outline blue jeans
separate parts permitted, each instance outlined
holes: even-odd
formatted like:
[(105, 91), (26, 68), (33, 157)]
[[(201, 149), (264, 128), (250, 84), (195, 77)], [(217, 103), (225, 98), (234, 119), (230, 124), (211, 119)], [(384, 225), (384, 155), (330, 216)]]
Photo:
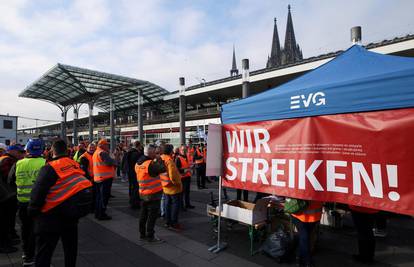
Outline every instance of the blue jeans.
[(180, 207), (181, 196), (180, 194), (170, 195), (165, 194), (165, 209), (166, 207), (165, 213), (165, 217), (168, 225), (173, 225), (178, 223), (178, 215)]

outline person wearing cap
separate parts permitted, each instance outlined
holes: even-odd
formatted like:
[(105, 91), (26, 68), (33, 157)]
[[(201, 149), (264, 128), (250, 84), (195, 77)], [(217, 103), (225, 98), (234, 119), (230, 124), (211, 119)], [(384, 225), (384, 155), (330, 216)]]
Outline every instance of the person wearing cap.
[(160, 212), (160, 203), (163, 191), (163, 188), (161, 183), (160, 174), (166, 172), (165, 166), (159, 156), (156, 155), (156, 150), (153, 145), (149, 145), (144, 148), (144, 155), (139, 158), (135, 167), (137, 181), (139, 185), (139, 195), (142, 200), (142, 205), (140, 214), (139, 225), (140, 239), (150, 242), (162, 242), (159, 238), (155, 236), (154, 226)]
[(28, 216), (27, 210), (30, 198), (31, 191), (40, 170), (46, 163), (46, 161), (42, 156), (44, 148), (43, 142), (38, 139), (30, 139), (26, 145), (25, 149), (27, 154), (25, 158), (20, 160), (15, 163), (9, 173), (9, 183), (16, 187), (17, 191), (18, 206), (19, 208), (18, 213), (21, 224), (21, 234), (23, 254), (22, 257), (23, 266), (31, 266), (34, 264), (35, 248), (35, 241), (33, 229), (33, 218)]
[(24, 150), (22, 146), (17, 144), (8, 146), (5, 154), (0, 157), (0, 215), (1, 213), (0, 222), (0, 253), (11, 253), (17, 251), (17, 248), (13, 247), (13, 243), (19, 243), (20, 239), (15, 230), (15, 221), (17, 209), (17, 201), (15, 189), (11, 187), (8, 181), (8, 175), (13, 165), (24, 156)]
[(57, 244), (61, 240), (64, 253), (64, 258), (65, 266), (76, 266), (76, 261), (78, 249), (78, 220), (90, 211), (89, 206), (92, 196), (91, 190), (92, 184), (85, 176), (78, 163), (68, 156), (66, 143), (62, 140), (57, 140), (52, 143), (51, 151), (53, 159), (40, 169), (35, 183), (32, 189), (29, 204), (27, 210), (29, 216), (33, 217), (36, 247), (35, 266), (41, 267), (50, 265), (53, 254)]
[(106, 214), (106, 208), (109, 200), (113, 178), (115, 177), (115, 170), (117, 165), (115, 160), (110, 156), (109, 151), (109, 144), (106, 139), (102, 139), (98, 142), (98, 146), (92, 157), (93, 163), (93, 167), (94, 181), (96, 185), (96, 194), (95, 217), (99, 220), (109, 220), (113, 218)]

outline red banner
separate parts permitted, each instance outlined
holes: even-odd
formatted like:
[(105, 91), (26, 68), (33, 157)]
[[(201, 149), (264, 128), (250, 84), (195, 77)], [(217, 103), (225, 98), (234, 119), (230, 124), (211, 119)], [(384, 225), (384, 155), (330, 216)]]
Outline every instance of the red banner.
[(304, 199), (309, 199), (330, 202), (338, 202), (410, 215), (414, 215), (414, 109), (401, 109), (397, 110), (333, 115), (282, 120), (223, 125), (224, 170), (223, 181), (224, 186)]

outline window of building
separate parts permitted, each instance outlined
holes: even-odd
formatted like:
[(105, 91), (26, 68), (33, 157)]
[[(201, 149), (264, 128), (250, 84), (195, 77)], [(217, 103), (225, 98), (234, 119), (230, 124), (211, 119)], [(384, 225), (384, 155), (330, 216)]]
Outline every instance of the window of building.
[(3, 120), (3, 128), (6, 129), (13, 129), (13, 121), (11, 120)]

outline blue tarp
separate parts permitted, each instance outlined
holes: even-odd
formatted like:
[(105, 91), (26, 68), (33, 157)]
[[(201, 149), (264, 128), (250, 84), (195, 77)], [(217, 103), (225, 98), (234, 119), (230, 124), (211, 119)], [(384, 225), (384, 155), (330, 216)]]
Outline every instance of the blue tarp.
[(222, 106), (222, 123), (226, 124), (296, 118), (332, 114), (359, 112), (414, 107), (414, 58), (385, 55), (371, 52), (358, 45), (354, 45), (333, 60), (289, 82), (259, 94), (237, 101)]

